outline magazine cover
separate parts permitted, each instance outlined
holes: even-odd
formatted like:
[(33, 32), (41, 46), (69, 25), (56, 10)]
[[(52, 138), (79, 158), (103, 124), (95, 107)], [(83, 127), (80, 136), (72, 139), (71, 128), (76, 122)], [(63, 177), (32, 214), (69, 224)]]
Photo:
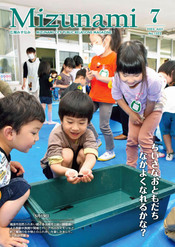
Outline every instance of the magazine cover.
[(175, 102), (174, 98), (175, 88), (175, 52), (174, 1), (132, 1), (117, 2), (113, 0), (97, 2), (90, 1), (60, 2), (53, 0), (49, 2), (17, 0), (0, 2), (0, 247), (24, 246), (39, 247), (87, 247), (162, 246), (169, 247), (174, 246), (175, 236), (175, 174), (174, 160), (175, 142)]

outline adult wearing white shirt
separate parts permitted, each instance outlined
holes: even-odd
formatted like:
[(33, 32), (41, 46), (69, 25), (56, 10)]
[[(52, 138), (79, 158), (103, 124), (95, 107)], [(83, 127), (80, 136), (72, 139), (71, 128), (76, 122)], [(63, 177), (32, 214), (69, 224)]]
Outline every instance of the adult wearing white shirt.
[(26, 81), (28, 78), (28, 85), (27, 89), (29, 93), (33, 95), (39, 100), (39, 85), (38, 70), (40, 62), (39, 58), (36, 57), (36, 50), (32, 47), (28, 47), (30, 48), (27, 48), (26, 52), (29, 59), (29, 60), (24, 63), (23, 68), (23, 82), (22, 89), (25, 89), (26, 85)]

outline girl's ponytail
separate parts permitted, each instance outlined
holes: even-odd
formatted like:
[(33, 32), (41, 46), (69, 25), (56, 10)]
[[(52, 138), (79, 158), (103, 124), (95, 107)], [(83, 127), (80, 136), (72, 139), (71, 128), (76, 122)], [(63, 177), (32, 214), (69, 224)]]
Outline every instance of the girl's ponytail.
[(112, 50), (117, 53), (118, 49), (119, 48), (121, 44), (121, 39), (122, 41), (121, 37), (121, 33), (119, 29), (117, 28), (113, 28), (111, 29), (112, 33), (111, 36), (111, 40), (110, 44), (111, 50)]

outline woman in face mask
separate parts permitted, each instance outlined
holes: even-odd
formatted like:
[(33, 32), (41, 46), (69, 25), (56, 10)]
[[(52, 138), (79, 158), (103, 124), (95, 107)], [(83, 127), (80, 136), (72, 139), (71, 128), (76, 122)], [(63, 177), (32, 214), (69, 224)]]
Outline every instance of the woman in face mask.
[[(111, 92), (112, 77), (113, 77), (116, 70), (116, 60), (118, 47), (120, 46), (121, 41), (121, 37), (119, 29), (101, 29), (101, 30), (106, 31), (111, 31), (111, 34), (97, 34), (95, 33), (90, 35), (90, 40), (92, 47), (92, 51), (97, 55), (92, 58), (89, 72), (87, 72), (87, 77), (91, 83), (91, 90), (89, 95), (92, 99), (94, 103), (94, 107), (95, 111), (99, 108), (100, 114), (100, 129), (103, 133), (106, 145), (106, 152), (97, 159), (100, 161), (106, 161), (111, 159), (115, 157), (113, 135), (109, 123), (110, 118), (113, 104), (116, 102), (112, 97)], [(98, 139), (98, 135), (91, 123), (89, 127), (92, 130), (96, 137), (97, 145), (100, 146), (102, 142)], [(98, 27), (97, 31), (100, 30)]]

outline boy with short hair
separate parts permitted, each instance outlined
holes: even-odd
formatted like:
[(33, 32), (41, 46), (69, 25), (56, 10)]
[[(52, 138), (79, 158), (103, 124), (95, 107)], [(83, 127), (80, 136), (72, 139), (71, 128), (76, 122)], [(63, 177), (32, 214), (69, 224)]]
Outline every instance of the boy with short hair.
[(78, 90), (83, 91), (85, 94), (86, 90), (86, 69), (81, 69), (77, 72), (76, 76), (75, 81), (62, 92), (61, 97), (61, 98), (67, 93), (71, 91)]
[(45, 119), (44, 111), (40, 103), (36, 99), (35, 97), (31, 95), (26, 92), (16, 92), (9, 95), (4, 98), (0, 99), (0, 246), (22, 246), (22, 243), (28, 243), (28, 240), (23, 238), (11, 237), (9, 230), (7, 227), (11, 221), (15, 216), (28, 198), (30, 193), (30, 185), (23, 179), (22, 175), (25, 171), (19, 162), (11, 161), (10, 153), (12, 149), (16, 149), (22, 152), (28, 152), (29, 150), (35, 143), (39, 138), (38, 133), (42, 126)]
[(67, 177), (67, 181), (73, 184), (76, 184), (80, 182), (89, 182), (93, 179), (92, 170), (96, 162), (96, 159), (98, 155), (96, 141), (93, 132), (89, 129), (87, 127), (92, 117), (93, 113), (93, 103), (90, 97), (82, 92), (78, 90), (67, 93), (61, 100), (59, 106), (59, 116), (61, 121), (61, 125), (57, 125), (52, 131), (49, 138), (48, 148), (46, 153), (44, 157), (41, 161), (41, 165), (43, 169), (43, 172), (46, 176), (48, 178), (56, 177), (65, 175)]

